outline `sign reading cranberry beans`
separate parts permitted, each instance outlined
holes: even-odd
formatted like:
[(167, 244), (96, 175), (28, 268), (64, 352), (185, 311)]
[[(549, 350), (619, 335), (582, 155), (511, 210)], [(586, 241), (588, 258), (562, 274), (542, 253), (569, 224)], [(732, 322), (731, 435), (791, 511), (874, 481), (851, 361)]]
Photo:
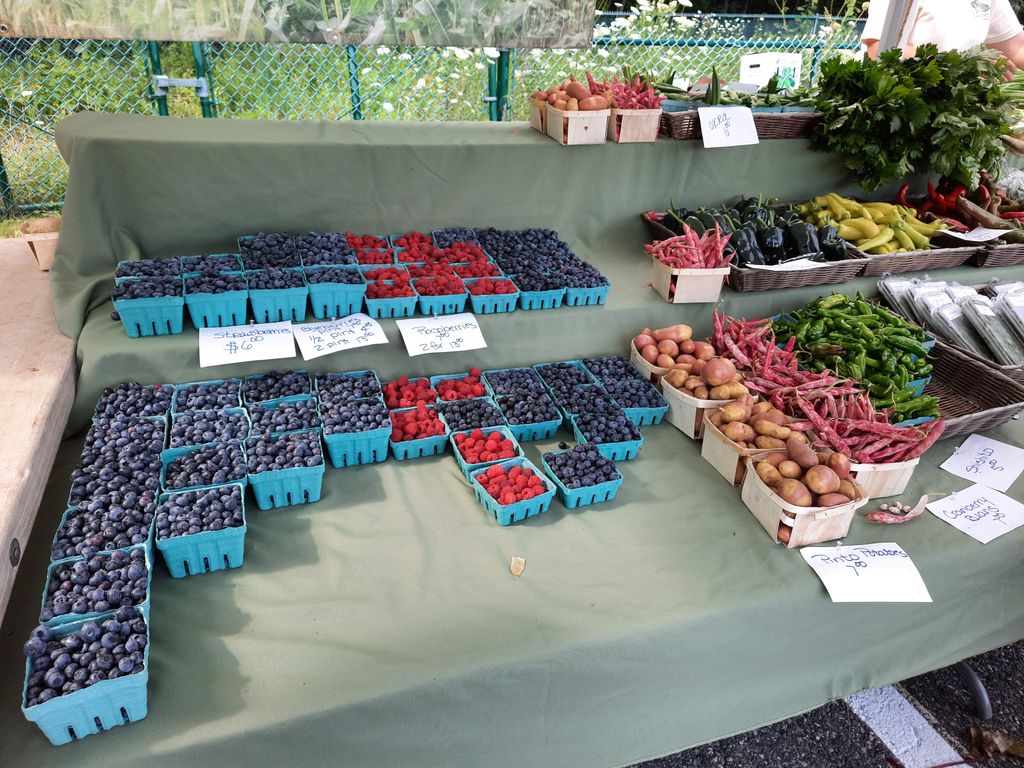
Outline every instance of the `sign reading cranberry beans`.
[(123, 261), (116, 267), (112, 296), (115, 312), (130, 338), (182, 333), (185, 310), (196, 328), (239, 326), (251, 318), (258, 322), (283, 321), (303, 322), (309, 308), (318, 320), (343, 317), (363, 310), (372, 317), (409, 317), (417, 311), (426, 315), (461, 313), (469, 303), (475, 313), (491, 313), (604, 304), (611, 285), (598, 269), (575, 254), (553, 229), (510, 230), (450, 228), (429, 233), (413, 232), (389, 236), (338, 232), (305, 234), (265, 233), (238, 238), (238, 253)]
[[(485, 508), (505, 525), (546, 511), (556, 491), (568, 508), (611, 499), (621, 480), (610, 455), (622, 437), (642, 441), (629, 415), (631, 405), (656, 406), (657, 392), (620, 356), (579, 361), (423, 378), (401, 377), (382, 386), (374, 371), (308, 374), (303, 371), (274, 372), (250, 377), (173, 385), (120, 384), (101, 393), (79, 462), (72, 473), (72, 492), (51, 548), (52, 569), (36, 628), (25, 645), (27, 664), (24, 711), (56, 745), (122, 724), (123, 717), (107, 723), (90, 688), (100, 682), (123, 681), (104, 690), (117, 707), (136, 707), (148, 684), (150, 548), (156, 543), (174, 577), (241, 566), (246, 527), (245, 506), (249, 485), (259, 505), (268, 480), (293, 503), (319, 499), (320, 489), (308, 493), (310, 477), (322, 478), (325, 454), (338, 467), (384, 460), (389, 449), (425, 442), (441, 448), (403, 453), (403, 458), (444, 452), (450, 435), (462, 471)], [(553, 436), (565, 419), (580, 445), (572, 450), (543, 454), (540, 469), (524, 456), (524, 442)], [(568, 405), (582, 398), (599, 405), (599, 418), (584, 422)], [(67, 728), (72, 722), (88, 724), (85, 733)], [(145, 717), (144, 709), (135, 708), (128, 721)], [(71, 657), (55, 662), (58, 646)], [(382, 438), (381, 452), (372, 446)]]

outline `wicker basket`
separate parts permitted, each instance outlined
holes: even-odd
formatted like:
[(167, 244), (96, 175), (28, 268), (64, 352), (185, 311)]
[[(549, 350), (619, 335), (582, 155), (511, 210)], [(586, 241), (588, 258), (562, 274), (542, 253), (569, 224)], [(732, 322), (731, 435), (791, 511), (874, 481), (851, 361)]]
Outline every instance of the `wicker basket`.
[(939, 340), (928, 357), (933, 364), (932, 379), (924, 390), (925, 394), (938, 397), (941, 415), (946, 421), (944, 437), (960, 436), (993, 428), (1004, 424), (1024, 409), (1024, 385), (1008, 377), (981, 361)]
[[(844, 283), (860, 275), (862, 271), (868, 263), (868, 258), (862, 254), (856, 257), (848, 244), (847, 251), (848, 258), (843, 261), (830, 262), (827, 266), (791, 271), (779, 271), (745, 268), (731, 266), (730, 273), (726, 281), (733, 290), (739, 292), (752, 292), (788, 288)], [(650, 219), (643, 213), (642, 218), (647, 224), (654, 240), (673, 238), (676, 234), (659, 222)]]
[(701, 129), (697, 110), (690, 110), (682, 112), (662, 112), (659, 125), (661, 134), (676, 140), (693, 140), (701, 138)]
[(1024, 244), (1010, 244), (988, 245), (977, 250), (969, 262), (974, 266), (979, 267), (1006, 267), (1024, 264)]
[(815, 125), (823, 119), (823, 112), (788, 112), (776, 113), (755, 111), (752, 116), (759, 140), (784, 139), (801, 139), (809, 137)]
[(881, 276), (887, 273), (892, 274), (919, 271), (951, 268), (961, 266), (976, 253), (977, 248), (972, 246), (923, 250), (881, 255), (872, 255), (864, 253), (852, 244), (848, 243), (848, 248), (855, 257), (868, 259), (863, 276)]

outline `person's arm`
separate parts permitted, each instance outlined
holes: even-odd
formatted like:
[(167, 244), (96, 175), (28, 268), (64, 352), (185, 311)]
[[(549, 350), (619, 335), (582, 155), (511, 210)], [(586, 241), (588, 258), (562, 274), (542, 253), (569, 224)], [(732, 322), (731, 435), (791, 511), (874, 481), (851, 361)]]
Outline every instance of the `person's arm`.
[(863, 41), (866, 47), (866, 52), (869, 59), (877, 59), (879, 46), (880, 41), (876, 39), (877, 40), (865, 40)]
[(866, 46), (868, 57), (872, 59), (877, 58), (880, 38), (888, 8), (889, 0), (871, 0), (868, 9), (867, 19), (861, 37), (861, 42)]
[(1024, 69), (1024, 32), (1017, 32), (1014, 36), (1007, 40), (988, 44), (993, 48), (998, 50), (1017, 68)]
[(1024, 32), (1020, 23), (1012, 9), (1008, 0), (994, 0), (992, 4), (989, 30), (985, 41), (988, 46), (1000, 51), (1016, 68), (1024, 68)]

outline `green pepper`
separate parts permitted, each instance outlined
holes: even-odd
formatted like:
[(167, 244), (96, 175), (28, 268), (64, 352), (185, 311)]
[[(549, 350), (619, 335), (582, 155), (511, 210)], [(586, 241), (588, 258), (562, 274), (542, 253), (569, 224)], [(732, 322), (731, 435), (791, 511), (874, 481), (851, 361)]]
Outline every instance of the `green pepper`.
[(927, 351), (920, 342), (906, 336), (894, 335), (888, 337), (888, 343), (893, 346), (922, 358), (927, 355)]
[(730, 245), (734, 246), (736, 254), (736, 265), (740, 267), (751, 265), (763, 265), (767, 263), (764, 255), (758, 246), (755, 233), (751, 229), (744, 227), (734, 231), (730, 238)]
[(684, 219), (683, 223), (698, 236), (704, 235), (706, 231), (706, 228), (703, 222), (696, 216), (691, 214)]
[(830, 309), (838, 306), (846, 302), (847, 298), (844, 294), (834, 293), (829, 296), (820, 299), (818, 303), (818, 308), (824, 310)]

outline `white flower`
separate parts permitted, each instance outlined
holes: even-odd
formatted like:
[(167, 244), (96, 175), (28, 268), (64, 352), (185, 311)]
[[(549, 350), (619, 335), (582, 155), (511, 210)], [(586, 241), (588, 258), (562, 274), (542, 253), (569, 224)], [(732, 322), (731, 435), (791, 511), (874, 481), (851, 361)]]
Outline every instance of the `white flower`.
[(485, 67), (484, 63), (479, 61), (474, 64), (475, 68), (479, 70), (483, 70)]
[(30, 90), (24, 90), (21, 92), (21, 96), (26, 98), (32, 96), (34, 91)]
[(40, 120), (36, 120), (34, 125), (43, 126), (45, 125), (44, 121)]
[(415, 88), (420, 89), (424, 88), (426, 86), (426, 82), (424, 78), (419, 78), (421, 79), (418, 79), (414, 86)]
[(387, 112), (393, 112), (394, 110), (394, 105), (389, 102), (384, 102), (382, 105), (382, 109)]
[(498, 49), (491, 47), (483, 48), (485, 56), (492, 59), (496, 59), (499, 57), (499, 53)]
[(597, 50), (597, 55), (602, 58), (607, 58), (610, 54), (610, 52), (606, 49), (602, 49)]
[(400, 60), (412, 60), (412, 56), (409, 52), (405, 52), (396, 57)]
[(460, 60), (466, 60), (472, 55), (470, 51), (464, 49), (458, 48), (452, 48), (451, 50), (454, 55)]

